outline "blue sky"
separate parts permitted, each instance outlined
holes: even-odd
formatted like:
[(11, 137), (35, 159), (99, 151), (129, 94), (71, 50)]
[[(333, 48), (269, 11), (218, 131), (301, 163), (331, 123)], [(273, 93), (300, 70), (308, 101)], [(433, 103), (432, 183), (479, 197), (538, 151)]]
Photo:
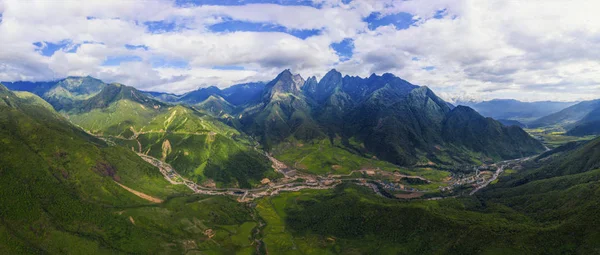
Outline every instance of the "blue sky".
[(447, 99), (462, 97), (487, 98), (515, 98), (528, 101), (541, 99), (562, 100), (588, 99), (600, 94), (600, 19), (594, 10), (600, 9), (600, 3), (582, 0), (574, 0), (569, 4), (553, 1), (544, 3), (544, 9), (534, 2), (499, 2), (459, 0), (376, 0), (186, 0), (164, 1), (70, 1), (50, 2), (42, 0), (19, 1), (5, 0), (0, 2), (0, 81), (29, 80), (36, 81), (51, 80), (74, 75), (89, 75), (111, 82), (119, 82), (147, 90), (181, 93), (201, 87), (214, 86), (225, 87), (238, 83), (269, 80), (286, 68), (306, 78), (313, 75), (319, 78), (332, 68), (349, 75), (368, 76), (373, 73), (392, 73), (418, 85), (427, 85)]

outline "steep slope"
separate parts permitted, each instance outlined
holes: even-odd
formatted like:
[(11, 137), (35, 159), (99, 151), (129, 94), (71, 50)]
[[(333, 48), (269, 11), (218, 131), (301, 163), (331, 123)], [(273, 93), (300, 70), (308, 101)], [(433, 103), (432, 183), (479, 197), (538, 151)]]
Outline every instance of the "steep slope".
[(498, 119), (496, 120), (506, 126), (517, 126), (521, 128), (525, 128), (528, 126), (516, 120), (502, 119)]
[(162, 102), (168, 103), (177, 102), (178, 99), (179, 101), (180, 96), (175, 94), (170, 93), (160, 92), (143, 91), (143, 93)]
[(211, 95), (205, 100), (198, 104), (194, 105), (194, 108), (208, 113), (214, 116), (220, 117), (222, 116), (224, 117), (233, 113), (236, 107), (227, 101), (223, 97), (216, 95)]
[(593, 100), (581, 102), (570, 107), (564, 109), (556, 113), (545, 116), (536, 120), (532, 122), (529, 126), (534, 128), (541, 127), (549, 127), (556, 126), (563, 127), (566, 129), (570, 129), (577, 121), (581, 120), (592, 111), (595, 109), (600, 108), (600, 100)]
[(100, 93), (89, 99), (78, 102), (69, 108), (63, 110), (68, 114), (70, 120), (74, 123), (95, 134), (103, 135), (118, 136), (128, 134), (132, 126), (145, 126), (153, 116), (163, 111), (166, 104), (150, 98), (133, 88), (119, 84), (110, 84), (103, 89)]
[(257, 103), (260, 99), (262, 95), (264, 88), (266, 84), (262, 82), (253, 82), (251, 83), (237, 84), (221, 90), (220, 96), (221, 96), (227, 101), (234, 105), (239, 106), (247, 105)]
[[(308, 98), (312, 100), (315, 105), (313, 111), (314, 117), (325, 131), (330, 139), (330, 147), (350, 151), (361, 157), (379, 158), (397, 164), (408, 165), (416, 163), (422, 151), (427, 151), (434, 147), (426, 144), (439, 143), (440, 123), (444, 115), (449, 109), (447, 104), (437, 97), (428, 88), (420, 88), (390, 74), (385, 74), (381, 76), (373, 75), (367, 78), (344, 76), (336, 70), (331, 70), (317, 83), (313, 79), (309, 79), (303, 89)], [(342, 145), (336, 145), (339, 138)], [(334, 162), (343, 166), (342, 162)], [(340, 151), (332, 154), (341, 154)]]
[(304, 94), (310, 99), (314, 101), (317, 105), (314, 110), (314, 114), (319, 123), (324, 126), (329, 136), (342, 132), (345, 118), (347, 113), (354, 108), (355, 103), (343, 89), (343, 81), (342, 74), (336, 70), (332, 68), (318, 83), (315, 77), (309, 78), (303, 88)]
[(305, 81), (298, 75), (293, 75), (289, 70), (285, 70), (265, 86), (261, 102), (247, 108), (239, 115), (241, 123), (247, 132), (259, 138), (261, 145), (268, 149), (277, 144), (289, 138), (304, 140), (309, 140), (314, 138), (325, 137), (316, 122), (312, 119), (311, 112), (311, 107), (302, 93), (301, 89)]
[(40, 97), (30, 92), (22, 91), (14, 91), (13, 93), (18, 97), (23, 100), (23, 103), (28, 104), (41, 106), (45, 108), (54, 113), (56, 113), (52, 105), (51, 105), (46, 101)]
[(149, 94), (167, 102), (177, 103), (191, 105), (198, 104), (210, 98), (211, 96), (220, 97), (232, 105), (239, 106), (258, 103), (260, 101), (266, 83), (258, 82), (253, 82), (251, 83), (246, 83), (233, 85), (224, 89), (219, 89), (218, 87), (212, 86), (195, 90), (179, 96), (177, 96), (170, 94), (151, 92)]
[(200, 88), (200, 89), (189, 92), (181, 96), (177, 101), (177, 102), (191, 105), (199, 103), (207, 99), (212, 95), (218, 95), (222, 92), (221, 91), (218, 87), (212, 86), (205, 88)]
[[(132, 152), (119, 147), (112, 147), (73, 126), (61, 117), (40, 104), (18, 98), (0, 84), (0, 140), (3, 148), (0, 152), (0, 171), (2, 175), (0, 185), (0, 252), (7, 254), (32, 253), (62, 253), (66, 252), (105, 253), (117, 252), (134, 253), (145, 251), (164, 251), (160, 244), (168, 241), (163, 237), (133, 226), (125, 216), (120, 216), (113, 207), (130, 206), (142, 206), (151, 203), (129, 192), (120, 185), (164, 200), (168, 195), (186, 191), (184, 186), (171, 186), (155, 167), (148, 164)], [(122, 233), (127, 233), (126, 239)]]
[(567, 133), (567, 135), (577, 136), (594, 135), (600, 135), (600, 105), (593, 110), (580, 120), (572, 125), (572, 127)]
[[(319, 81), (313, 77), (303, 81), (287, 70), (266, 85), (262, 103), (246, 108), (238, 117), (246, 132), (257, 137), (263, 146), (285, 162), (309, 170), (320, 173), (349, 167), (339, 155), (354, 155), (352, 160), (344, 159), (349, 162), (365, 162), (359, 158), (378, 159), (401, 165), (428, 164), (452, 165), (456, 163), (477, 163), (484, 161), (512, 158), (543, 151), (543, 146), (525, 133), (518, 127), (505, 128), (495, 133), (486, 131), (487, 126), (473, 127), (478, 135), (492, 136), (489, 141), (482, 144), (464, 143), (474, 138), (468, 134), (457, 132), (453, 134), (457, 137), (444, 136), (444, 121), (453, 107), (438, 97), (428, 88), (414, 85), (391, 74), (373, 75), (367, 78), (344, 76), (333, 68)], [(501, 141), (502, 149), (487, 148), (494, 146), (493, 141)], [(309, 153), (304, 147), (319, 149), (320, 154)], [(524, 140), (526, 145), (509, 142)], [(451, 126), (446, 126), (445, 132), (451, 134)], [(312, 163), (325, 160), (327, 162), (320, 165)]]
[(531, 137), (524, 131), (520, 128), (516, 126), (505, 126), (491, 118), (485, 118), (469, 107), (462, 106), (458, 106), (448, 113), (443, 123), (443, 128), (442, 132), (445, 141), (457, 146), (461, 146), (477, 152), (481, 152), (495, 159), (518, 158), (536, 154), (544, 150), (543, 144)]
[(575, 102), (554, 102), (550, 101), (530, 102), (523, 102), (511, 99), (495, 99), (493, 100), (474, 103), (463, 104), (472, 108), (484, 116), (496, 119), (518, 120), (528, 122), (560, 111), (577, 103)]
[(417, 163), (417, 159), (425, 154), (432, 153), (437, 145), (443, 144), (441, 137), (441, 123), (446, 113), (450, 111), (447, 104), (426, 87), (415, 88), (406, 93), (409, 88), (391, 85), (387, 85), (376, 91), (354, 111), (348, 116), (349, 123), (346, 132), (350, 137), (355, 137), (359, 140), (364, 142), (366, 149), (372, 151), (380, 158), (401, 165), (411, 165)]
[[(399, 165), (409, 165), (431, 161), (440, 164), (452, 164), (457, 161), (474, 163), (486, 157), (496, 159), (516, 157), (525, 154), (542, 151), (543, 147), (518, 128), (509, 128), (511, 132), (489, 133), (481, 127), (473, 127), (479, 135), (493, 136), (489, 139), (496, 140), (510, 139), (517, 140), (522, 138), (531, 143), (532, 148), (526, 146), (513, 148), (511, 143), (503, 143), (504, 148), (499, 150), (506, 152), (509, 147), (518, 153), (511, 155), (497, 152), (491, 148), (495, 143), (487, 143), (479, 145), (459, 142), (456, 138), (463, 141), (471, 139), (468, 134), (458, 132), (454, 133), (454, 137), (444, 136), (443, 131), (450, 133), (451, 128), (446, 126), (444, 130), (444, 121), (451, 112), (452, 106), (441, 99), (426, 87), (416, 86), (391, 74), (373, 75), (366, 79), (347, 76), (342, 78), (341, 74), (335, 70), (330, 70), (319, 83), (307, 82), (304, 88), (305, 94), (319, 105), (314, 111), (317, 119), (330, 136), (342, 136), (348, 148), (367, 154), (373, 154), (379, 158)], [(473, 158), (472, 152), (481, 154), (485, 157), (477, 159)]]
[(39, 82), (21, 81), (17, 81), (15, 82), (3, 82), (2, 84), (10, 90), (13, 91), (24, 91), (33, 93), (39, 96), (50, 90), (53, 86), (57, 84), (59, 81), (49, 81)]
[(9, 88), (12, 90), (31, 92), (41, 97), (53, 106), (56, 110), (60, 110), (72, 107), (75, 102), (87, 99), (99, 93), (107, 85), (103, 82), (90, 76), (84, 77), (68, 77), (59, 81), (45, 82), (15, 82), (9, 84)]
[(72, 122), (93, 133), (106, 137), (135, 151), (153, 156), (173, 165), (178, 172), (197, 182), (213, 180), (219, 185), (249, 187), (257, 183), (264, 177), (276, 177), (270, 166), (266, 157), (253, 149), (251, 141), (236, 130), (224, 124), (217, 119), (193, 109), (182, 105), (172, 106), (153, 99), (131, 87), (112, 83), (96, 96), (80, 102), (73, 108), (66, 112)]
[(334, 93), (334, 90), (342, 85), (342, 75), (336, 70), (332, 68), (318, 83), (315, 77), (309, 78), (303, 88), (304, 94), (308, 97), (314, 100), (320, 104), (322, 103)]

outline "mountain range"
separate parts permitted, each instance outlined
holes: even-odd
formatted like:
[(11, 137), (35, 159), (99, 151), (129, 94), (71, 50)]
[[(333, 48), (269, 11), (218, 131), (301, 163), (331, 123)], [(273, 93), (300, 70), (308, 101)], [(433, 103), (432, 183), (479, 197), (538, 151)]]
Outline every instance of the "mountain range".
[[(236, 85), (227, 89), (205, 88), (182, 95), (146, 92), (118, 83), (109, 84), (90, 77), (70, 77), (54, 82), (9, 84), (14, 90), (25, 84), (26, 92), (14, 92), (0, 85), (0, 173), (0, 254), (39, 253), (176, 253), (197, 252), (223, 254), (247, 253), (331, 253), (338, 254), (365, 253), (394, 254), (485, 253), (552, 254), (593, 253), (597, 246), (597, 200), (588, 195), (597, 192), (599, 139), (569, 143), (549, 151), (519, 126), (484, 117), (471, 107), (446, 103), (427, 87), (414, 85), (391, 74), (375, 75), (365, 78), (348, 76), (331, 69), (320, 81), (315, 77), (304, 78), (286, 69), (270, 82)], [(148, 156), (171, 165), (183, 178), (216, 190), (232, 187), (240, 193), (263, 186), (267, 193), (273, 189), (267, 182), (289, 177), (274, 171), (267, 156), (273, 156), (292, 168), (324, 178), (331, 174), (366, 180), (341, 184), (330, 189), (287, 192), (242, 204), (227, 196), (195, 194), (183, 185), (176, 185), (166, 180), (157, 168), (139, 157)], [(367, 178), (370, 170), (380, 179), (378, 170), (417, 174), (431, 180), (461, 180), (460, 175), (491, 162), (508, 165), (487, 188), (473, 195), (450, 198), (434, 184), (424, 181), (416, 186), (426, 191), (425, 199), (402, 203), (375, 195), (373, 185), (385, 185)], [(568, 115), (576, 106), (590, 111), (573, 120), (557, 117), (558, 123), (594, 123), (596, 114), (593, 103), (582, 102), (557, 113)], [(455, 187), (457, 194), (463, 189), (472, 190), (474, 186), (464, 184)], [(502, 161), (537, 155), (529, 161)], [(308, 183), (300, 176), (291, 183)], [(361, 176), (353, 172), (360, 169), (366, 170)]]
[[(0, 254), (62, 253), (66, 251), (90, 253), (99, 253), (118, 250), (122, 252), (166, 251), (158, 244), (168, 242), (162, 235), (133, 226), (113, 208), (125, 206), (148, 206), (148, 201), (128, 192), (124, 187), (143, 192), (157, 201), (161, 201), (174, 194), (190, 194), (187, 190), (171, 184), (151, 165), (144, 161), (132, 151), (122, 147), (114, 147), (76, 127), (55, 111), (42, 99), (28, 92), (13, 93), (0, 84), (0, 142), (3, 148), (0, 152), (0, 212)], [(182, 247), (173, 247), (172, 252), (182, 251)]]
[(595, 135), (600, 134), (599, 117), (598, 113), (600, 113), (600, 100), (591, 100), (589, 101), (584, 101), (550, 115), (538, 119), (531, 123), (531, 127), (557, 127), (566, 130), (569, 135), (581, 136), (588, 135)]
[(499, 120), (515, 120), (527, 124), (540, 118), (560, 111), (566, 108), (577, 104), (577, 102), (559, 102), (549, 101), (527, 102), (523, 102), (512, 99), (493, 99), (495, 100), (477, 102), (467, 101), (460, 101), (455, 104), (459, 105), (463, 105), (471, 107), (484, 116), (493, 118)]
[[(168, 121), (200, 119), (206, 124), (191, 128), (187, 127), (186, 132), (203, 132), (223, 134), (225, 139), (232, 142), (246, 134), (256, 140), (265, 149), (288, 164), (303, 166), (302, 162), (318, 161), (315, 154), (295, 154), (295, 148), (317, 146), (331, 157), (327, 164), (316, 167), (325, 172), (333, 172), (335, 167), (346, 167), (344, 158), (334, 156), (348, 152), (355, 157), (382, 160), (399, 165), (432, 164), (448, 167), (457, 164), (484, 162), (527, 156), (543, 151), (544, 147), (519, 128), (505, 126), (493, 119), (484, 117), (467, 107), (454, 107), (435, 95), (429, 88), (417, 86), (388, 73), (380, 76), (374, 74), (367, 78), (344, 76), (336, 70), (331, 70), (319, 81), (314, 77), (304, 78), (286, 69), (269, 83), (252, 83), (236, 85), (222, 90), (216, 87), (203, 88), (179, 96), (171, 94), (144, 92), (122, 85), (105, 83), (90, 77), (69, 77), (51, 86), (42, 82), (39, 87), (28, 85), (29, 89), (45, 99), (74, 123), (95, 134), (130, 139), (135, 136), (142, 143), (140, 152), (160, 154), (161, 150), (153, 147), (168, 141), (172, 144), (180, 139), (152, 136), (152, 141), (143, 142), (151, 131), (172, 135), (180, 126), (159, 123), (155, 120)], [(183, 172), (205, 172), (197, 168), (205, 160), (197, 160), (195, 164), (183, 166), (166, 159), (170, 163), (183, 168)], [(173, 154), (173, 159), (182, 160), (186, 158), (184, 150)], [(236, 143), (250, 143), (246, 137)], [(314, 166), (306, 166), (308, 172)], [(11, 87), (20, 86), (14, 82)]]
[[(300, 155), (290, 157), (288, 148), (317, 144), (333, 154), (342, 149), (364, 157), (371, 157), (402, 165), (432, 162), (444, 165), (527, 155), (540, 151), (544, 148), (524, 132), (511, 132), (494, 120), (482, 117), (475, 111), (453, 111), (453, 106), (444, 101), (428, 88), (414, 85), (391, 74), (373, 75), (367, 78), (344, 76), (336, 70), (331, 70), (318, 82), (315, 76), (305, 79), (286, 70), (268, 84), (253, 86), (253, 93), (242, 93), (251, 96), (237, 102), (229, 91), (250, 87), (246, 84), (234, 86), (222, 91), (214, 87), (193, 91), (179, 97), (170, 103), (195, 104), (205, 111), (216, 113), (213, 109), (228, 113), (227, 118), (243, 131), (256, 138), (264, 148), (283, 158), (290, 164), (295, 164), (302, 159), (309, 161), (313, 155)], [(470, 139), (453, 140), (443, 133), (455, 129), (455, 122), (447, 121), (448, 117), (468, 119), (475, 125), (474, 129), (491, 137), (492, 141), (477, 141)], [(502, 144), (507, 149), (515, 143), (520, 144), (511, 153), (486, 150), (490, 142)], [(344, 165), (342, 161), (333, 159), (333, 163), (325, 168), (335, 165)], [(262, 88), (261, 93), (254, 93)], [(474, 151), (478, 156), (473, 157)]]

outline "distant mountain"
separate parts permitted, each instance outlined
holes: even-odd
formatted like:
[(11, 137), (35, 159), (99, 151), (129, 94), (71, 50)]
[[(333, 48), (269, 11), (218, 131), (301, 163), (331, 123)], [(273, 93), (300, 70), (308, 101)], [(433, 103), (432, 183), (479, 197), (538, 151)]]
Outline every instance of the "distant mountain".
[(572, 105), (576, 104), (576, 102), (556, 102), (550, 101), (528, 102), (523, 102), (511, 99), (495, 99), (489, 101), (461, 103), (460, 104), (471, 107), (484, 116), (496, 119), (501, 119), (518, 120), (526, 123), (547, 115), (558, 112)]
[(254, 82), (248, 83), (234, 85), (224, 89), (223, 88), (220, 94), (223, 98), (232, 104), (237, 106), (241, 106), (258, 102), (262, 94), (266, 84), (262, 82)]
[(505, 126), (491, 118), (486, 118), (482, 116), (474, 110), (465, 106), (458, 106), (447, 114), (443, 126), (443, 134), (444, 140), (456, 146), (462, 146), (495, 158), (519, 158), (534, 154), (544, 150), (544, 146), (530, 136), (518, 126)]
[(76, 112), (88, 112), (100, 108), (105, 108), (122, 100), (126, 100), (140, 104), (144, 108), (146, 107), (158, 109), (167, 105), (159, 101), (146, 96), (135, 88), (116, 83), (105, 86), (99, 93), (86, 100), (83, 100), (73, 104), (69, 107), (65, 107), (65, 111)]
[(505, 126), (517, 126), (521, 128), (525, 128), (528, 126), (516, 120), (498, 119), (497, 121), (504, 125)]
[(155, 92), (145, 92), (148, 94), (164, 102), (188, 104), (189, 105), (194, 105), (202, 102), (206, 100), (211, 96), (215, 96), (223, 98), (229, 103), (235, 106), (245, 105), (251, 103), (255, 103), (259, 101), (265, 87), (265, 83), (259, 82), (254, 82), (252, 83), (237, 84), (223, 89), (213, 86), (202, 88), (180, 95), (176, 95), (167, 93)]
[[(310, 76), (307, 80), (287, 69), (268, 83), (252, 83), (235, 85), (225, 89), (214, 87), (203, 88), (181, 95), (152, 92), (140, 92), (133, 88), (116, 84), (108, 85), (89, 77), (69, 78), (59, 82), (42, 94), (43, 98), (52, 102), (55, 108), (67, 114), (73, 122), (96, 134), (130, 141), (135, 137), (151, 137), (146, 132), (160, 132), (150, 140), (142, 142), (143, 152), (149, 151), (160, 158), (162, 150), (151, 147), (168, 140), (172, 144), (176, 138), (166, 139), (173, 126), (165, 124), (171, 122), (170, 116), (192, 123), (199, 119), (208, 124), (188, 126), (185, 132), (198, 132), (204, 130), (225, 136), (232, 134), (241, 141), (228, 141), (240, 145), (231, 147), (250, 153), (242, 144), (250, 144), (247, 134), (256, 139), (264, 149), (283, 159), (287, 164), (302, 165), (300, 161), (311, 162), (328, 162), (316, 167), (324, 171), (331, 168), (362, 167), (355, 162), (376, 161), (382, 160), (400, 165), (431, 164), (452, 165), (458, 163), (473, 163), (533, 154), (541, 150), (541, 146), (534, 146), (529, 138), (510, 128), (499, 128), (500, 132), (490, 132), (485, 128), (503, 126), (496, 122), (475, 126), (469, 132), (492, 137), (481, 138), (477, 144), (468, 133), (453, 133), (454, 137), (445, 136), (443, 132), (452, 132), (445, 122), (452, 111), (455, 115), (455, 108), (426, 87), (419, 87), (388, 73), (379, 76), (374, 74), (367, 78), (344, 76), (334, 69), (330, 71), (320, 80)], [(202, 182), (206, 176), (193, 174), (195, 168), (208, 161), (196, 158), (193, 164), (183, 163), (184, 156), (174, 158), (172, 163), (167, 155), (166, 160), (181, 168), (192, 177)], [(297, 153), (295, 148), (316, 146), (327, 153), (305, 155)], [(500, 143), (502, 148), (495, 150), (489, 148), (494, 142)], [(505, 152), (511, 146), (515, 147), (512, 154)], [(84, 84), (90, 87), (86, 90), (79, 89)], [(310, 158), (327, 156), (328, 160)], [(169, 104), (180, 104), (188, 106), (175, 107)], [(227, 185), (235, 184), (228, 178)], [(347, 155), (351, 160), (337, 155)], [(69, 93), (58, 93), (54, 91), (66, 91)], [(158, 123), (161, 118), (166, 123)], [(51, 101), (56, 96), (59, 100)]]
[(16, 91), (25, 91), (33, 93), (37, 95), (42, 95), (49, 90), (57, 83), (60, 81), (47, 81), (39, 82), (21, 81), (17, 81), (15, 82), (3, 82), (1, 83), (9, 89), (9, 90)]
[(167, 102), (165, 103), (172, 102), (176, 102), (179, 98), (181, 96), (172, 93), (160, 92), (142, 91), (145, 94), (163, 102)]
[[(530, 137), (518, 127), (504, 127), (496, 121), (486, 119), (477, 114), (486, 124), (472, 126), (473, 130), (453, 133), (453, 137), (443, 135), (444, 131), (450, 133), (452, 129), (462, 130), (462, 126), (445, 121), (452, 110), (451, 105), (439, 98), (428, 88), (414, 85), (391, 74), (373, 75), (367, 78), (344, 76), (336, 70), (330, 70), (319, 82), (313, 76), (305, 81), (287, 70), (265, 86), (262, 102), (246, 107), (238, 116), (245, 131), (251, 135), (258, 137), (264, 147), (273, 152), (275, 156), (287, 159), (287, 163), (297, 164), (301, 161), (313, 162), (318, 160), (309, 157), (322, 157), (322, 155), (300, 155), (292, 153), (296, 148), (310, 144), (319, 144), (320, 150), (329, 151), (334, 155), (340, 154), (344, 150), (360, 156), (379, 159), (402, 165), (410, 165), (432, 161), (439, 164), (453, 164), (457, 162), (475, 162), (480, 160), (510, 158), (534, 154), (545, 149), (538, 141)], [(330, 160), (331, 165), (343, 165), (344, 161)], [(483, 157), (476, 160), (470, 151), (478, 153)], [(469, 136), (468, 132), (476, 132), (476, 137)], [(500, 144), (498, 149), (492, 149), (496, 142)], [(477, 124), (468, 122), (463, 125)], [(488, 130), (493, 127), (497, 132)], [(329, 142), (323, 143), (323, 138)]]
[(290, 137), (302, 140), (308, 140), (324, 136), (319, 127), (312, 117), (311, 111), (311, 107), (302, 93), (301, 89), (305, 82), (301, 76), (292, 74), (288, 69), (281, 73), (273, 80), (266, 85), (262, 93), (260, 102), (244, 109), (240, 114), (240, 121), (245, 131), (257, 137), (263, 146), (268, 149)]
[[(363, 99), (359, 97), (355, 109), (351, 110), (345, 118), (344, 134), (359, 141), (363, 141), (366, 149), (374, 153), (377, 157), (396, 164), (405, 165), (415, 164), (420, 157), (428, 154), (430, 159), (441, 163), (435, 155), (436, 145), (444, 144), (441, 135), (443, 117), (450, 111), (449, 106), (426, 87), (417, 87), (395, 77), (392, 83), (384, 82), (372, 76), (368, 79), (364, 80), (365, 84), (372, 83), (377, 89)], [(379, 78), (394, 78), (389, 75), (385, 75)]]
[(205, 100), (212, 95), (219, 95), (221, 91), (218, 87), (212, 86), (210, 87), (202, 88), (187, 93), (178, 98), (176, 102), (184, 103), (187, 104), (191, 105), (199, 103)]
[(73, 103), (89, 98), (99, 93), (107, 85), (100, 80), (87, 76), (85, 77), (68, 77), (64, 79), (53, 82), (19, 82), (7, 83), (9, 89), (17, 91), (26, 91), (31, 92), (41, 97), (53, 106), (56, 110), (60, 110), (71, 107)]
[(173, 165), (181, 174), (199, 183), (212, 179), (220, 186), (231, 186), (250, 187), (257, 184), (264, 176), (275, 177), (266, 157), (253, 149), (251, 141), (237, 130), (206, 114), (186, 106), (166, 104), (152, 98), (132, 87), (119, 84), (109, 84), (98, 94), (86, 100), (80, 101), (64, 111), (72, 122), (93, 133), (111, 140), (135, 151), (153, 156)]
[(567, 135), (577, 136), (594, 135), (600, 135), (600, 105), (597, 107), (580, 120), (573, 124), (571, 129), (567, 133)]
[(550, 127), (555, 126), (562, 127), (568, 130), (569, 129), (575, 126), (577, 122), (585, 118), (589, 114), (596, 109), (600, 107), (600, 100), (593, 100), (589, 101), (585, 101), (581, 102), (550, 115), (542, 117), (534, 121), (529, 124), (530, 127)]
[(223, 117), (231, 114), (236, 110), (236, 106), (230, 103), (222, 97), (218, 95), (212, 95), (200, 103), (196, 104), (193, 108), (198, 109), (208, 113), (214, 116), (218, 116)]

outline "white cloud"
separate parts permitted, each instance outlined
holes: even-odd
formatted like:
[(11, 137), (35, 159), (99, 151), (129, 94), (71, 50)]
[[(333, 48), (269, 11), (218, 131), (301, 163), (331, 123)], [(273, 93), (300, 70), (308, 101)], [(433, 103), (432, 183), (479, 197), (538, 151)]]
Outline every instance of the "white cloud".
[[(563, 100), (588, 99), (600, 94), (600, 17), (596, 13), (600, 4), (594, 1), (540, 1), (415, 0), (411, 1), (379, 0), (356, 0), (346, 4), (340, 0), (313, 0), (323, 8), (304, 6), (283, 6), (271, 4), (254, 4), (238, 6), (205, 6), (179, 7), (164, 1), (8, 1), (0, 1), (1, 22), (0, 27), (0, 80), (44, 80), (60, 78), (69, 75), (92, 75), (110, 81), (116, 81), (145, 89), (181, 92), (207, 85), (227, 86), (239, 82), (270, 79), (283, 69), (290, 68), (304, 76), (323, 75), (329, 68), (336, 68), (346, 74), (367, 76), (371, 73), (391, 72), (415, 84), (426, 85), (448, 96), (466, 94), (481, 98), (510, 97), (526, 100)], [(288, 30), (317, 29), (322, 33), (303, 40), (283, 32), (249, 32), (213, 33), (207, 27), (225, 19), (282, 25)], [(384, 15), (407, 11), (415, 16), (417, 25), (399, 31), (392, 25), (379, 27), (372, 32), (363, 19), (373, 12), (379, 12)], [(57, 51), (50, 57), (40, 55), (32, 43), (42, 41), (57, 43), (67, 39), (74, 45), (86, 42), (97, 43), (80, 45), (75, 52)], [(330, 44), (345, 38), (354, 38), (354, 55), (342, 63)], [(143, 23), (162, 20), (176, 23), (188, 29), (164, 33), (149, 33)], [(108, 57), (136, 56), (142, 60), (137, 62), (123, 62), (117, 66), (102, 66)], [(187, 62), (187, 66), (179, 68), (152, 65), (157, 59)], [(246, 70), (215, 70), (212, 66), (243, 66)], [(148, 49), (127, 50), (125, 44), (146, 45)], [(444, 19), (433, 19), (436, 12), (445, 9)], [(422, 69), (433, 66), (433, 70)]]

